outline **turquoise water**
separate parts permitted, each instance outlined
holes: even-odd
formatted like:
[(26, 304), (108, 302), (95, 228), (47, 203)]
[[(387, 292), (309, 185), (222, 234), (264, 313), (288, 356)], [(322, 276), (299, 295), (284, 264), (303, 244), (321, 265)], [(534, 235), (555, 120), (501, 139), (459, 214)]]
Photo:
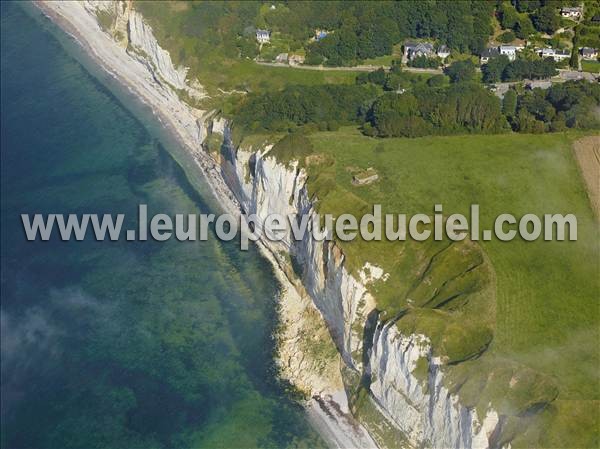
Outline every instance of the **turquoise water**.
[[(126, 213), (125, 227), (133, 227), (138, 203), (147, 203), (150, 213), (211, 213), (215, 208), (197, 176), (180, 168), (191, 165), (138, 103), (128, 103), (123, 91), (116, 96), (95, 78), (107, 78), (99, 71), (92, 76), (74, 57), (73, 43), (57, 35), (53, 26), (32, 17), (32, 11), (2, 1), (1, 210), (2, 447), (11, 448), (297, 447), (322, 445), (308, 425), (300, 407), (290, 397), (287, 387), (276, 380), (273, 361), (274, 345), (271, 336), (276, 325), (277, 284), (270, 268), (254, 248), (242, 253), (235, 242), (227, 245), (212, 238), (207, 242), (98, 242), (26, 241), (19, 214), (23, 213)], [(142, 111), (135, 118), (129, 110)]]

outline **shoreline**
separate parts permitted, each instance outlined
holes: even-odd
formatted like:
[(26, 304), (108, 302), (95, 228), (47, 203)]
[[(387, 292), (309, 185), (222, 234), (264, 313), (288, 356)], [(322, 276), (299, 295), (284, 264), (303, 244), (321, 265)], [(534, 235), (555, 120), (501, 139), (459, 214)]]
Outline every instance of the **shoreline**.
[[(142, 63), (131, 56), (94, 23), (99, 32), (92, 36), (83, 33), (79, 27), (92, 26), (89, 16), (76, 17), (81, 21), (76, 24), (58, 11), (62, 6), (59, 1), (51, 6), (41, 1), (32, 1), (33, 5), (49, 20), (78, 43), (96, 65), (107, 73), (150, 109), (155, 117), (166, 130), (193, 159), (216, 202), (223, 210), (237, 216), (241, 213), (239, 203), (221, 176), (219, 165), (202, 149), (200, 136), (194, 136), (190, 128), (192, 124), (197, 126), (198, 121), (207, 119), (212, 111), (203, 111), (195, 110), (180, 101), (169, 87), (160, 86), (155, 80), (148, 79), (148, 70)], [(315, 397), (303, 402), (308, 422), (330, 447), (344, 449), (353, 447), (370, 448), (378, 446), (366, 431), (348, 412), (346, 394), (342, 387), (323, 396)], [(311, 299), (303, 298), (269, 249), (260, 240), (257, 245), (262, 256), (269, 261), (281, 288), (280, 301), (282, 305), (289, 303), (301, 304)], [(285, 320), (285, 316), (280, 316), (279, 321)], [(291, 308), (287, 313), (296, 311)]]

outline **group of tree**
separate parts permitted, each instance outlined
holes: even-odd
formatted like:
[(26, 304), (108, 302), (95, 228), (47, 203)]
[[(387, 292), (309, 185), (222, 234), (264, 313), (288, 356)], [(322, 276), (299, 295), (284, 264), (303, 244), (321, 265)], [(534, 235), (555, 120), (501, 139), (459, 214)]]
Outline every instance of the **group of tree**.
[(498, 133), (509, 129), (506, 119), (502, 113), (500, 100), (480, 85), (473, 83), (456, 83), (450, 86), (433, 89), (429, 87), (416, 89), (402, 94), (386, 93), (374, 102), (367, 115), (363, 130), (368, 135), (383, 137), (416, 137), (428, 135), (444, 135), (462, 133)]
[[(600, 126), (597, 110), (600, 104), (600, 85), (582, 81), (573, 81), (553, 85), (550, 89), (509, 90), (502, 101), (482, 85), (467, 77), (453, 76), (449, 85), (444, 75), (433, 76), (426, 82), (414, 82), (405, 90), (385, 90), (390, 77), (406, 75), (401, 73), (388, 73), (380, 70), (360, 75), (356, 85), (292, 86), (277, 92), (249, 95), (238, 111), (235, 122), (250, 132), (263, 132), (335, 130), (341, 125), (360, 125), (365, 135), (377, 137), (411, 137), (473, 133), (495, 134), (513, 130), (519, 132), (535, 132), (558, 131), (570, 128), (591, 128)], [(467, 73), (468, 62), (453, 63), (455, 73)]]
[[(460, 0), (452, 3), (452, 8), (448, 8), (446, 2), (434, 0), (426, 2), (414, 1), (390, 2), (331, 2), (340, 7), (336, 20), (329, 20), (324, 17), (315, 27), (324, 27), (334, 32), (308, 46), (306, 64), (353, 65), (364, 59), (390, 54), (394, 45), (407, 38), (433, 38), (453, 49), (463, 52), (479, 53), (484, 48), (492, 29), (491, 22), (494, 10), (493, 2), (473, 0)], [(321, 2), (305, 2), (311, 4), (311, 8), (320, 8)], [(323, 10), (330, 11), (336, 8), (330, 5)], [(288, 7), (297, 8), (292, 1)]]
[(411, 67), (420, 68), (430, 68), (434, 69), (439, 67), (442, 62), (440, 58), (434, 57), (418, 56), (408, 61), (407, 65)]
[(249, 95), (240, 107), (236, 116), (236, 122), (253, 131), (285, 131), (292, 128), (310, 124), (314, 124), (323, 130), (331, 129), (343, 124), (355, 123), (361, 112), (377, 97), (377, 89), (372, 83), (361, 85), (330, 85), (308, 86), (289, 86), (280, 91)]
[(559, 15), (559, 10), (561, 6), (575, 4), (579, 3), (566, 0), (513, 0), (512, 2), (502, 1), (498, 7), (497, 12), (501, 27), (506, 30), (512, 30), (520, 39), (526, 39), (536, 31), (551, 34), (557, 31), (561, 26), (561, 19)]
[(482, 78), (485, 83), (492, 83), (502, 81), (509, 82), (526, 79), (545, 79), (556, 75), (558, 72), (556, 68), (556, 62), (551, 58), (531, 60), (521, 58), (511, 61), (504, 55), (493, 58), (486, 64), (482, 66)]
[(382, 68), (376, 70), (371, 72), (364, 72), (359, 74), (356, 78), (356, 84), (362, 84), (371, 83), (380, 86), (386, 91), (394, 91), (403, 90), (411, 88), (416, 84), (422, 84), (423, 78), (418, 75), (402, 72), (401, 66), (398, 61), (392, 61), (392, 65), (390, 70), (386, 71)]
[(521, 14), (516, 10), (514, 6), (507, 2), (502, 2), (498, 8), (497, 13), (502, 29), (508, 30), (512, 30), (518, 38), (525, 39), (531, 34), (535, 32), (535, 29), (529, 15), (525, 14)]
[(600, 106), (600, 85), (583, 81), (569, 81), (561, 84), (555, 84), (546, 90), (539, 89), (528, 90), (518, 95), (514, 89), (509, 90), (504, 96), (502, 109), (514, 131), (533, 133), (540, 133), (548, 131), (562, 131), (568, 128), (589, 129), (600, 127), (600, 120), (597, 111)]
[(446, 75), (450, 78), (450, 81), (455, 83), (460, 82), (465, 82), (474, 80), (476, 76), (476, 67), (474, 63), (469, 59), (467, 60), (462, 60), (453, 62), (450, 66), (446, 67), (445, 70)]

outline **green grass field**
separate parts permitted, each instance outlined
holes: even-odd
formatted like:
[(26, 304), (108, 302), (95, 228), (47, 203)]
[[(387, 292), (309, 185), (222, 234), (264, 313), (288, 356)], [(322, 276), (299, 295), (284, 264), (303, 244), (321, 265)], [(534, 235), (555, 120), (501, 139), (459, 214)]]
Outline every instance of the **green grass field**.
[[(470, 204), (480, 204), (482, 229), (492, 229), (494, 218), (501, 213), (510, 213), (518, 217), (528, 213), (574, 213), (578, 220), (578, 242), (480, 241), (481, 254), (471, 245), (455, 246), (455, 251), (445, 251), (442, 258), (419, 284), (423, 264), (445, 244), (438, 243), (366, 242), (359, 240), (341, 243), (353, 270), (367, 261), (381, 266), (392, 275), (388, 281), (374, 286), (379, 309), (396, 312), (407, 307), (407, 299), (432, 298), (431, 289), (437, 285), (456, 290), (466, 299), (454, 310), (434, 311), (417, 308), (408, 324), (411, 330), (422, 330), (445, 342), (447, 352), (476, 339), (489, 339), (476, 324), (493, 321), (493, 339), (490, 349), (480, 361), (468, 362), (469, 372), (495, 373), (498, 378), (520, 376), (530, 388), (524, 388), (514, 399), (520, 406), (531, 405), (533, 400), (551, 400), (558, 388), (558, 399), (536, 418), (542, 421), (515, 440), (516, 447), (539, 441), (545, 447), (587, 446), (598, 442), (599, 366), (600, 289), (598, 275), (600, 267), (599, 232), (571, 152), (571, 143), (577, 134), (515, 135), (434, 137), (414, 139), (376, 139), (363, 136), (355, 129), (346, 128), (336, 132), (322, 132), (311, 136), (316, 152), (324, 155), (322, 164), (309, 166), (309, 188), (319, 199), (320, 212), (363, 214), (374, 204), (381, 204), (385, 213), (433, 213), (433, 204), (442, 204), (446, 213), (469, 213)], [(380, 176), (380, 180), (369, 186), (356, 187), (351, 184), (352, 172), (374, 166)], [(486, 387), (483, 397), (502, 402), (507, 393), (500, 384)], [(459, 312), (461, 332), (472, 332), (468, 339), (463, 338), (448, 320)], [(478, 265), (478, 280), (463, 277), (463, 269)], [(534, 432), (552, 421), (552, 427), (541, 435)], [(466, 353), (478, 349), (477, 341), (472, 348), (462, 348)], [(461, 369), (456, 369), (454, 378), (461, 378)], [(454, 347), (445, 340), (455, 338)], [(453, 282), (449, 288), (444, 282), (449, 279)]]
[(600, 61), (590, 61), (582, 60), (581, 64), (582, 66), (582, 70), (586, 72), (596, 73), (600, 73)]

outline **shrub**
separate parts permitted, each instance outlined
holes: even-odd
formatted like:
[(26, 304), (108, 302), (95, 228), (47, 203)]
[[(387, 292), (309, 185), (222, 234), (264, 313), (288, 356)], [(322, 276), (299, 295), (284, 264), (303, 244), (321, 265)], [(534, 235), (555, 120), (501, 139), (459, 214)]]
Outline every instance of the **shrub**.
[(338, 122), (334, 120), (332, 120), (327, 122), (327, 130), (330, 131), (336, 131), (339, 129), (339, 125), (340, 126)]
[(506, 31), (498, 36), (498, 41), (502, 43), (509, 43), (515, 40), (516, 39), (516, 35), (511, 31)]
[(475, 69), (474, 63), (470, 60), (459, 61), (453, 62), (450, 66), (445, 69), (446, 74), (450, 77), (450, 81), (454, 83), (461, 82), (470, 81), (474, 79), (476, 74)]
[(409, 66), (417, 68), (438, 68), (441, 64), (441, 60), (438, 58), (431, 58), (424, 56), (418, 56), (408, 62)]
[(443, 86), (446, 82), (446, 77), (443, 75), (435, 75), (433, 76), (427, 80), (427, 85), (431, 87), (439, 87)]
[(304, 158), (312, 153), (314, 148), (310, 140), (306, 136), (306, 135), (300, 132), (293, 132), (284, 137), (274, 145), (270, 153), (279, 160), (284, 161), (297, 160), (301, 162), (305, 159)]

